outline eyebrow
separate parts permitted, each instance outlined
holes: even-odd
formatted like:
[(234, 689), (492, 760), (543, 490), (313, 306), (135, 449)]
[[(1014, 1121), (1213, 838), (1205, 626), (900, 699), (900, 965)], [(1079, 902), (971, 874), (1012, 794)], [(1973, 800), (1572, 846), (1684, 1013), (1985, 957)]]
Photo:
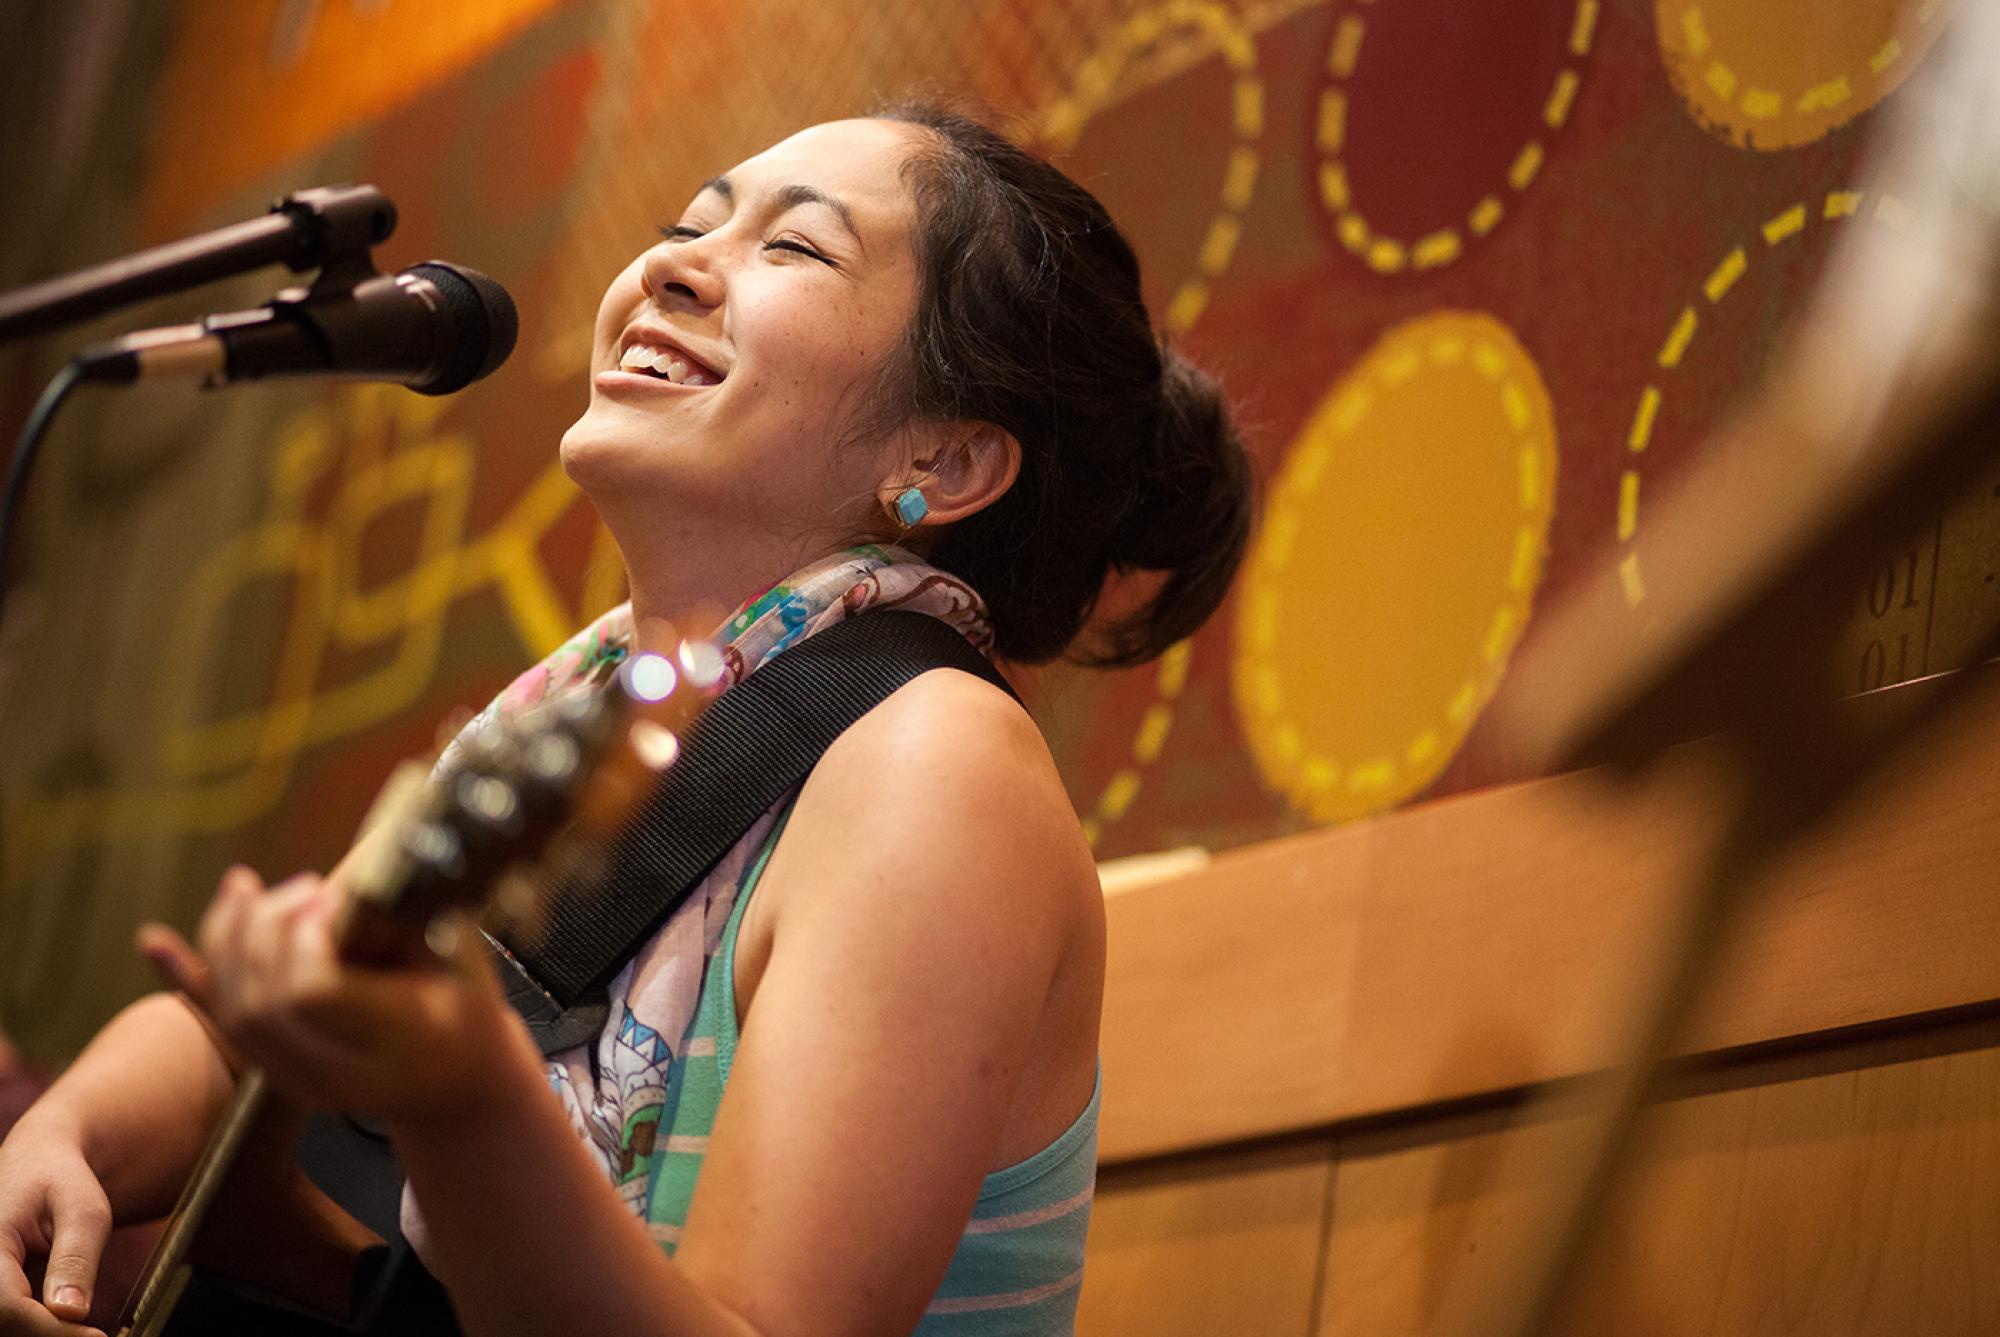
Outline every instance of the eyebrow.
[[(843, 226), (865, 251), (865, 246), (850, 209), (842, 200), (810, 185), (794, 184), (780, 188), (772, 196), (778, 214), (803, 205), (815, 204), (827, 207), (835, 213)], [(734, 186), (726, 175), (709, 178), (700, 188), (702, 192), (712, 192), (720, 196), (725, 202), (734, 203)]]

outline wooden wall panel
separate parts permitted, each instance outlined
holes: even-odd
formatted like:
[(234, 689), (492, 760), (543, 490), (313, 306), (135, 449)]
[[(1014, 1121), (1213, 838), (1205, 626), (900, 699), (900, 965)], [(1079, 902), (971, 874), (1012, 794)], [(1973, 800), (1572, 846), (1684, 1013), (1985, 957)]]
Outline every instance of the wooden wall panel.
[(1320, 1141), (1103, 1173), (1094, 1205), (1077, 1331), (1088, 1337), (1227, 1337), (1306, 1337), (1312, 1327), (1325, 1226), (1331, 1143)]
[[(1722, 799), (1712, 744), (1678, 749), (1645, 786), (1620, 790), (1585, 772), (1444, 801), (1370, 822), (1225, 853), (1195, 874), (1110, 897), (1101, 1154), (1110, 1162), (1306, 1128), (1573, 1075), (1615, 1060), (1617, 1025), (1689, 868), (1711, 840)], [(1775, 869), (1732, 940), (1688, 1051), (1746, 1045), (2000, 998), (2000, 763), (2000, 671), (1983, 670), (1977, 700), (1953, 735), (1881, 779), (1835, 831)], [(1898, 709), (1926, 687), (1920, 683), (1849, 703), (1863, 719)], [(1203, 1054), (1210, 1078), (1192, 1089), (1184, 1069), (1187, 1053)]]
[[(2000, 1330), (2000, 1089), (2000, 1021), (1983, 1020), (1813, 1053), (1732, 1065), (1655, 1108), (1626, 1196), (1606, 1232), (1563, 1332), (1575, 1337), (1677, 1337), (1686, 1334), (1796, 1334), (1826, 1337), (1966, 1337)], [(1541, 1200), (1502, 1169), (1560, 1154), (1567, 1126), (1487, 1113), (1343, 1140), (1337, 1164), (1318, 1337), (1408, 1337), (1435, 1332), (1455, 1287), (1484, 1284), (1503, 1265)]]

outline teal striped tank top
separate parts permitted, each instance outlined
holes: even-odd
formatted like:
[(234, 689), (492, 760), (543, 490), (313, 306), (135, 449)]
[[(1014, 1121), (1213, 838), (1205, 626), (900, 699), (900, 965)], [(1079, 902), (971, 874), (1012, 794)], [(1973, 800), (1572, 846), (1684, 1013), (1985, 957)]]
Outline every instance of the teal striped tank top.
[[(1073, 1332), (1095, 1174), (1096, 1131), (1102, 1073), (1085, 1109), (1055, 1141), (1027, 1160), (991, 1173), (983, 1181), (973, 1212), (943, 1280), (915, 1331), (917, 1337), (1049, 1337)], [(654, 1178), (646, 1213), (654, 1238), (671, 1253), (678, 1243), (738, 1040), (733, 959), (742, 916), (785, 823), (781, 819), (745, 878), (724, 933), (706, 969), (696, 1014), (681, 1055), (673, 1059), (678, 1095), (664, 1136), (653, 1139)]]

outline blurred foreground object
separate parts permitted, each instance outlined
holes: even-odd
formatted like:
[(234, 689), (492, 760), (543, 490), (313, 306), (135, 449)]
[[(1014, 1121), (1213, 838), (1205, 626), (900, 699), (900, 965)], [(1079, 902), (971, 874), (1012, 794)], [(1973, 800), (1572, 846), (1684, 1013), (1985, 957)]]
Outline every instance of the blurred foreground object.
[(1825, 660), (1856, 591), (1886, 553), (1989, 460), (2000, 441), (2000, 42), (2000, 4), (1967, 3), (1936, 79), (1913, 94), (1889, 129), (1871, 192), (1892, 195), (1906, 206), (1907, 226), (1858, 230), (1836, 255), (1833, 268), (1762, 391), (1708, 447), (1705, 458), (1651, 513), (1633, 545), (1646, 574), (1643, 598), (1632, 608), (1619, 562), (1606, 560), (1563, 601), (1543, 611), (1541, 631), (1518, 659), (1494, 720), (1529, 775), (1608, 760), (1635, 761), (1691, 734), (1675, 717), (1719, 730), (1798, 728), (1797, 710), (1822, 716), (1835, 679)]
[(1777, 859), (1823, 828), (1895, 759), (1925, 748), (1986, 680), (2000, 635), (1982, 628), (1970, 669), (1942, 677), (1878, 717), (1837, 708), (1832, 655), (1855, 590), (2000, 449), (2000, 264), (2000, 4), (1968, 3), (1935, 84), (1893, 124), (1874, 187), (1907, 203), (1911, 227), (1856, 233), (1762, 391), (1720, 436), (1635, 547), (1649, 576), (1636, 610), (1619, 566), (1605, 563), (1557, 610), (1514, 672), (1521, 677), (1495, 722), (1534, 773), (1608, 761), (1632, 771), (1648, 765), (1694, 721), (1702, 732), (1719, 731), (1730, 761), (1719, 834), (1695, 859), (1686, 894), (1656, 935), (1655, 958), (1636, 981), (1623, 1068), (1541, 1101), (1521, 1118), (1578, 1118), (1575, 1136), (1518, 1156), (1503, 1172), (1514, 1184), (1539, 1183), (1546, 1197), (1520, 1262), (1487, 1287), (1465, 1287), (1444, 1310), (1443, 1332), (1537, 1334), (1555, 1327), (1613, 1195), (1637, 1125), (1752, 888)]

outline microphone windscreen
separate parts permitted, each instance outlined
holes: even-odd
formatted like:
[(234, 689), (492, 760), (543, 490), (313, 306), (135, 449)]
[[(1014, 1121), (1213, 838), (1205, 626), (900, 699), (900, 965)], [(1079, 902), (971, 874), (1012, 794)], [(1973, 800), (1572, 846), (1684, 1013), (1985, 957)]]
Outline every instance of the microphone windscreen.
[(440, 294), (452, 326), (452, 350), (443, 370), (428, 382), (410, 387), (431, 396), (452, 393), (494, 371), (510, 354), (517, 338), (518, 320), (514, 303), (505, 288), (487, 275), (471, 269), (434, 261), (413, 266), (405, 273), (428, 280)]

